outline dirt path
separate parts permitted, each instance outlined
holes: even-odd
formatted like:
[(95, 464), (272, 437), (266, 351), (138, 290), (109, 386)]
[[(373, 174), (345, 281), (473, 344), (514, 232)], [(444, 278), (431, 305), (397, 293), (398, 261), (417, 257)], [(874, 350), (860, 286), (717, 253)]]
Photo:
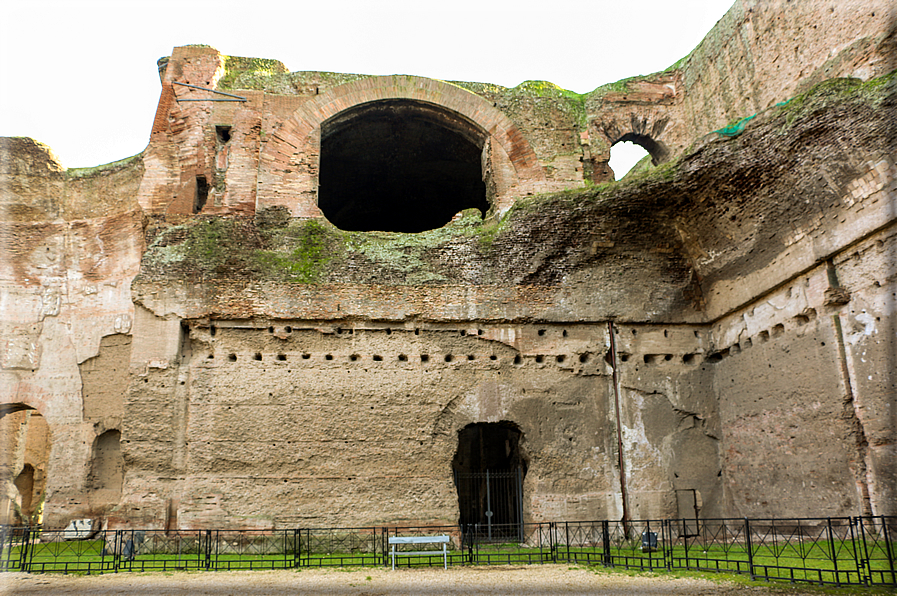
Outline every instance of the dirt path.
[[(34, 575), (19, 573), (0, 574), (0, 594), (44, 594), (78, 595), (123, 594), (143, 596), (221, 595), (245, 595), (256, 596), (281, 594), (322, 595), (342, 594), (355, 596), (508, 594), (532, 596), (539, 595), (703, 595), (759, 596), (775, 593), (765, 587), (746, 587), (730, 583), (717, 583), (706, 580), (602, 573), (561, 565), (542, 565), (514, 567), (460, 567), (449, 569), (411, 569), (392, 571), (381, 569), (266, 571), (179, 573), (112, 574), (97, 576)], [(789, 596), (800, 596), (800, 591), (789, 591)]]

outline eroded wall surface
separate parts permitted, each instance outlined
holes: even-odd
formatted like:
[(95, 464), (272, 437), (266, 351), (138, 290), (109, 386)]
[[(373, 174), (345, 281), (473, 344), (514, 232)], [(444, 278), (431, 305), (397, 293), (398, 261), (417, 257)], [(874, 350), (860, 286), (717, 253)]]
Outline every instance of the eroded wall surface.
[[(514, 461), (524, 463), (522, 515), (526, 521), (611, 518), (832, 516), (894, 513), (895, 500), (897, 211), (894, 76), (887, 76), (893, 41), (891, 7), (875, 3), (758, 3), (739, 1), (699, 48), (670, 70), (577, 96), (541, 81), (512, 88), (404, 77), (292, 73), (276, 61), (228, 57), (206, 47), (177, 48), (161, 65), (162, 93), (148, 148), (141, 156), (89, 170), (65, 170), (46, 148), (28, 139), (3, 139), (0, 166), (1, 429), (7, 439), (2, 473), (7, 504), (20, 499), (28, 421), (39, 414), (47, 426), (48, 448), (33, 447), (34, 484), (45, 478), (45, 524), (54, 527), (78, 517), (99, 517), (110, 527), (182, 528), (457, 523), (460, 509), (452, 468), (464, 428), (493, 423), (520, 433)], [(340, 231), (323, 218), (316, 202), (322, 130), (332, 118), (380, 101), (402, 101), (478, 146), (490, 210), (461, 212), (444, 227), (415, 234)], [(610, 177), (605, 154), (621, 138), (646, 144), (659, 167), (616, 185), (589, 186)], [(240, 95), (239, 102), (178, 102), (216, 95), (178, 82)], [(759, 111), (735, 137), (706, 133)], [(824, 81), (839, 74), (869, 79)]]
[[(99, 515), (91, 508), (87, 480), (94, 438), (107, 429), (95, 418), (85, 417), (84, 384), (79, 366), (99, 355), (106, 336), (130, 334), (133, 311), (129, 285), (137, 273), (143, 248), (143, 215), (134, 199), (143, 171), (139, 157), (92, 170), (65, 170), (47, 148), (29, 139), (2, 139), (0, 147), (0, 214), (0, 288), (2, 351), (0, 378), (0, 402), (6, 408), (36, 410), (49, 425), (50, 440), (47, 470), (45, 522), (55, 526), (72, 517)], [(123, 373), (129, 368), (129, 355), (119, 353), (108, 366)], [(114, 382), (114, 374), (92, 385)]]

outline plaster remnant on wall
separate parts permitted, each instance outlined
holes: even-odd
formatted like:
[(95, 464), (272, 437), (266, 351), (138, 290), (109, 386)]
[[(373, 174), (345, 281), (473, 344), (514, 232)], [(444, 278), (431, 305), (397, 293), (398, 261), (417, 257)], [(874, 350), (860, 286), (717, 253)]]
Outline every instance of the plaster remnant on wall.
[(877, 333), (876, 320), (875, 316), (866, 312), (865, 309), (860, 313), (855, 315), (853, 318), (859, 325), (855, 324), (851, 326), (851, 331), (847, 336), (847, 340), (851, 345), (855, 345), (865, 338), (869, 337)]

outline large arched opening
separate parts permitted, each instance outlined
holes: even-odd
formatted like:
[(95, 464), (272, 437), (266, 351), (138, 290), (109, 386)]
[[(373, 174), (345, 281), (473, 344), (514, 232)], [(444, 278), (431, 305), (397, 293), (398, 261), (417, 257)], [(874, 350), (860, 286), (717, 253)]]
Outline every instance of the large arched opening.
[(475, 532), (485, 538), (515, 538), (522, 532), (523, 516), (523, 482), (527, 469), (527, 464), (519, 446), (523, 435), (515, 423), (504, 421), (496, 423), (471, 423), (458, 432), (458, 448), (452, 463), (459, 504), (459, 522), (466, 532)]
[(392, 99), (365, 103), (340, 113), (322, 123), (318, 206), (329, 220), (340, 229), (355, 231), (385, 231), (415, 233), (444, 226), (461, 210), (476, 208), (484, 215), (490, 209), (484, 180), (482, 151), (486, 137), (485, 132), (459, 114), (433, 104), (405, 99)]
[(0, 405), (0, 485), (3, 489), (0, 498), (0, 523), (15, 524), (27, 524), (40, 523), (46, 486), (51, 440), (50, 428), (45, 418), (36, 410), (24, 404), (16, 403)]

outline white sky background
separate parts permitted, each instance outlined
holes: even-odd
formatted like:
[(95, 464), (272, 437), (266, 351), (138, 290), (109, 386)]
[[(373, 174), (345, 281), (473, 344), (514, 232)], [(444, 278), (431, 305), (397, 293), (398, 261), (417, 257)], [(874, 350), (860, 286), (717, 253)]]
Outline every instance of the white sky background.
[(50, 146), (66, 167), (96, 166), (137, 154), (146, 147), (161, 89), (155, 61), (179, 45), (208, 44), (225, 54), (279, 59), (292, 71), (314, 70), (371, 74), (411, 74), (441, 79), (487, 82), (512, 87), (526, 80), (547, 80), (579, 94), (625, 77), (661, 71), (689, 53), (735, 0), (556, 0), (544, 2), (497, 0), (430, 2), (423, 0), (317, 0), (313, 1), (223, 0), (8, 0), (0, 10), (0, 136), (28, 136)]

